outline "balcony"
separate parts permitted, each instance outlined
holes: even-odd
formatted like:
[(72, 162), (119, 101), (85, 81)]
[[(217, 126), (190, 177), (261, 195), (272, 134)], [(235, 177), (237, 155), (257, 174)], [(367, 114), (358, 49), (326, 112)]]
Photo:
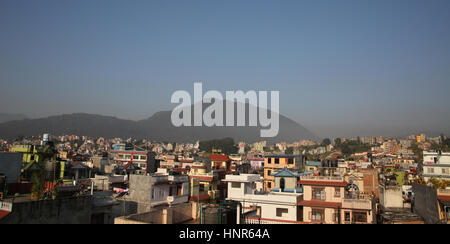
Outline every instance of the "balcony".
[(372, 208), (372, 201), (369, 199), (343, 199), (342, 204), (342, 208), (351, 209), (356, 209), (371, 210)]

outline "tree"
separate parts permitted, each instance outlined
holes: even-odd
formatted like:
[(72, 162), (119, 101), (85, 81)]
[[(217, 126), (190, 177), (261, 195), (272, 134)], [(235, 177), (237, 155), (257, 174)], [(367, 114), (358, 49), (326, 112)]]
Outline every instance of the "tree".
[(329, 138), (325, 138), (325, 140), (324, 138), (321, 144), (323, 146), (327, 146), (331, 144), (331, 140)]
[(335, 146), (338, 147), (340, 146), (342, 142), (341, 138), (337, 138), (333, 141), (335, 142)]

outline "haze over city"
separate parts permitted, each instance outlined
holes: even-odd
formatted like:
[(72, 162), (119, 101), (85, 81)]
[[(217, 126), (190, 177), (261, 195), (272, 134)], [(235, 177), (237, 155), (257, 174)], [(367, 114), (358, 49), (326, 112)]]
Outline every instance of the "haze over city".
[(79, 112), (116, 116), (120, 118), (136, 120), (148, 118), (155, 112), (173, 109), (170, 97), (175, 90), (193, 91), (193, 82), (202, 81), (206, 90), (275, 90), (280, 91), (280, 113), (296, 121), (321, 137), (343, 137), (372, 135), (401, 136), (420, 132), (435, 133), (450, 133), (448, 107), (450, 103), (448, 78), (450, 74), (450, 2), (445, 0), (423, 1), (286, 1), (280, 3), (273, 1), (134, 1), (130, 4), (122, 1), (17, 1), (5, 0), (0, 3), (0, 79), (2, 86), (0, 93), (1, 112), (23, 114), (31, 118)]

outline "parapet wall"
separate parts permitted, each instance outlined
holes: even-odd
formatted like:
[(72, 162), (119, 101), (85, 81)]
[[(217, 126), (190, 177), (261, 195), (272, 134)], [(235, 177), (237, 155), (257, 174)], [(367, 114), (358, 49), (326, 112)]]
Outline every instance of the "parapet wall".
[(0, 221), (0, 224), (90, 224), (91, 220), (92, 199), (91, 196), (84, 196), (80, 197), (51, 200), (29, 201), (14, 203), (13, 204), (12, 212)]
[(192, 203), (187, 203), (175, 205), (170, 207), (154, 209), (149, 212), (137, 214), (115, 218), (114, 224), (174, 224), (183, 223), (197, 218), (197, 203), (191, 202)]

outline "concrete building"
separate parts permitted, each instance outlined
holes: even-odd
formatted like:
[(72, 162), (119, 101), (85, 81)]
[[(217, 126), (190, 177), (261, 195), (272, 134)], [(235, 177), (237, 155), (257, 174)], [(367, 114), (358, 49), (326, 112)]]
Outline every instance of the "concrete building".
[[(225, 181), (228, 185), (228, 193), (227, 200), (237, 201), (243, 209), (244, 218), (246, 224), (276, 224), (301, 223), (302, 213), (297, 205), (297, 203), (303, 198), (301, 193), (295, 193), (277, 191), (269, 192), (259, 191), (255, 190), (256, 182), (264, 181), (261, 176), (253, 174), (243, 174), (241, 175), (227, 175)], [(237, 218), (239, 223), (241, 218)]]
[(207, 173), (207, 168), (205, 164), (201, 162), (197, 162), (192, 165), (188, 174), (189, 178), (190, 186), (190, 201), (214, 201), (218, 199), (223, 195), (219, 188), (220, 182), (220, 176), (219, 171), (223, 171), (214, 169)]
[(433, 178), (440, 180), (450, 180), (450, 153), (446, 152), (439, 152), (423, 151), (423, 180), (427, 181)]
[(352, 223), (367, 224), (375, 222), (375, 205), (372, 197), (362, 194), (360, 194), (356, 191), (352, 191), (352, 187), (345, 181), (343, 177), (313, 176), (301, 176), (298, 182), (303, 188), (303, 200), (297, 204), (303, 212), (303, 221), (307, 223), (332, 224), (339, 224)]
[(113, 161), (116, 166), (119, 165), (123, 167), (129, 163), (132, 163), (135, 167), (137, 169), (135, 173), (137, 174), (144, 175), (150, 173), (155, 173), (159, 165), (158, 166), (159, 161), (155, 160), (156, 153), (147, 151), (125, 150), (115, 150), (110, 152), (113, 157)]
[(166, 171), (161, 171), (159, 172), (148, 176), (140, 175), (130, 175), (129, 184), (129, 200), (135, 202), (137, 205), (137, 213), (148, 212), (153, 207), (160, 205), (170, 205), (188, 202), (189, 198), (189, 180), (187, 175), (173, 175)]
[(296, 171), (299, 171), (302, 165), (302, 157), (297, 155), (268, 155), (263, 158), (265, 159), (264, 164), (264, 185), (266, 190), (269, 191), (273, 188), (275, 183), (272, 174), (276, 173), (276, 172), (286, 168)]

